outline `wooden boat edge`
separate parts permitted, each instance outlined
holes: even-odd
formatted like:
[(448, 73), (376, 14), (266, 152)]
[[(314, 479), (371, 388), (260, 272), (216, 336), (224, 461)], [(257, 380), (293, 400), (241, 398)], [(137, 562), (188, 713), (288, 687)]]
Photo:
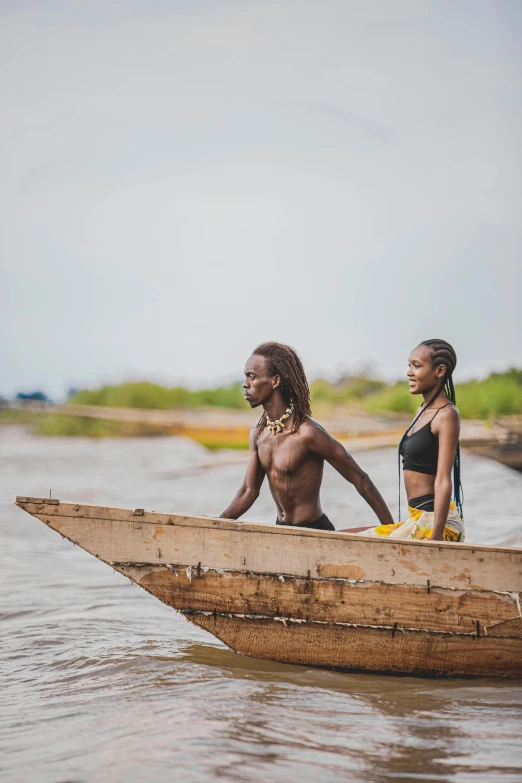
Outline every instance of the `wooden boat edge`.
[[(336, 538), (343, 541), (350, 540), (375, 542), (377, 538), (333, 531), (323, 531), (297, 527), (269, 525), (261, 523), (175, 513), (151, 511), (139, 508), (103, 506), (97, 504), (79, 503), (51, 498), (41, 498), (26, 496), (16, 496), (15, 505), (34, 516), (45, 514), (49, 516), (76, 516), (81, 509), (108, 509), (121, 512), (132, 517), (138, 516), (141, 524), (157, 525), (162, 524), (184, 526), (188, 527), (192, 526), (216, 528), (249, 532), (319, 538)], [(422, 541), (383, 538), (378, 539), (379, 543), (412, 547), (427, 547), (464, 551), (462, 550), (507, 553), (522, 553), (522, 547), (500, 547), (496, 545)], [(112, 521), (110, 517), (96, 516), (100, 520)], [(38, 506), (33, 510), (26, 506)], [(60, 508), (60, 514), (55, 512)], [(155, 515), (151, 519), (148, 515)]]

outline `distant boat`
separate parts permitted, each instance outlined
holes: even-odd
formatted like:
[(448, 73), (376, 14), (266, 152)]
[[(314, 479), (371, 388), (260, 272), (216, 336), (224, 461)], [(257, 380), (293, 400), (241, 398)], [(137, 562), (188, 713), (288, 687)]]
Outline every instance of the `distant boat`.
[(346, 670), (423, 675), (522, 677), (522, 549), (437, 542), (398, 541), (295, 528), (82, 504), (18, 496), (17, 505), (151, 593), (239, 653), (280, 662)]

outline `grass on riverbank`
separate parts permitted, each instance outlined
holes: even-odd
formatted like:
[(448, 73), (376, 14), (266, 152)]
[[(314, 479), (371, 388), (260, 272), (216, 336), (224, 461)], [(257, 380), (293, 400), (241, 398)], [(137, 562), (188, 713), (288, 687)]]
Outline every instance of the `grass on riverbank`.
[(167, 434), (157, 428), (144, 423), (105, 420), (88, 417), (81, 417), (52, 413), (28, 411), (21, 409), (5, 409), (0, 411), (0, 424), (18, 424), (29, 425), (33, 434), (48, 436), (74, 436), (98, 438), (103, 437), (124, 437), (157, 436)]
[[(209, 389), (194, 391), (178, 387), (170, 388), (147, 382), (136, 382), (79, 391), (70, 398), (70, 403), (111, 407), (155, 409), (195, 408), (209, 406), (233, 409), (247, 409), (240, 383)], [(365, 375), (345, 377), (335, 384), (319, 378), (311, 383), (312, 406), (319, 406), (322, 411), (340, 407), (361, 408), (372, 413), (400, 413), (408, 415), (414, 413), (420, 403), (420, 398), (409, 394), (407, 383), (402, 381), (391, 384)], [(463, 418), (489, 419), (522, 413), (522, 370), (512, 369), (502, 373), (494, 373), (480, 381), (474, 380), (456, 385), (457, 401)]]
[(136, 422), (116, 421), (51, 413), (43, 413), (13, 409), (0, 410), (0, 425), (19, 424), (28, 426), (35, 435), (63, 437), (85, 437), (96, 438), (117, 437), (121, 438), (148, 437), (157, 437), (175, 435), (190, 438), (211, 451), (227, 449), (240, 450), (248, 450), (249, 428), (240, 428), (225, 430), (208, 428), (182, 428), (178, 426), (169, 428)]
[[(475, 419), (490, 420), (503, 416), (508, 416), (522, 413), (522, 371), (515, 370), (500, 374), (492, 374), (482, 381), (470, 381), (456, 385), (456, 398), (462, 419)], [(362, 406), (370, 412), (390, 412), (412, 414), (416, 411), (422, 401), (418, 395), (409, 395), (407, 382), (398, 382), (378, 392), (362, 401)]]
[(110, 386), (105, 386), (95, 390), (81, 390), (72, 395), (68, 402), (75, 404), (125, 408), (135, 408), (165, 410), (176, 408), (195, 408), (207, 406), (213, 406), (234, 409), (246, 408), (240, 383), (232, 384), (228, 386), (194, 391), (179, 387), (170, 388), (148, 382), (142, 381)]
[[(144, 423), (114, 421), (41, 412), (5, 409), (0, 412), (0, 423), (25, 423), (30, 425), (36, 434), (53, 436), (132, 437), (148, 435), (186, 435), (211, 449), (248, 448), (248, 432), (240, 427), (233, 430), (204, 429), (166, 428)], [(164, 410), (185, 408), (212, 407), (247, 410), (240, 383), (208, 390), (192, 391), (179, 387), (169, 388), (146, 382), (137, 382), (80, 391), (70, 398), (70, 403), (111, 407), (125, 407)], [(421, 397), (409, 395), (406, 382), (388, 383), (362, 375), (343, 379), (334, 384), (319, 378), (311, 384), (312, 407), (320, 417), (326, 417), (335, 411), (336, 416), (342, 416), (343, 409), (358, 410), (378, 414), (412, 415), (421, 403)], [(513, 369), (503, 373), (494, 373), (480, 381), (469, 381), (456, 386), (457, 402), (463, 419), (493, 420), (501, 416), (522, 414), (522, 370)]]

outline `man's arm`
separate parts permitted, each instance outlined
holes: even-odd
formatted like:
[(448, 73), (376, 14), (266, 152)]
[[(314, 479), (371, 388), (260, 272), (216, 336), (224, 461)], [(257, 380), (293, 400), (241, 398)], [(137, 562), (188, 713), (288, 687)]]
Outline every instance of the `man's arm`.
[(330, 464), (348, 481), (353, 485), (370, 506), (378, 518), (381, 524), (393, 524), (393, 518), (384, 500), (368, 475), (360, 467), (341, 444), (332, 437), (318, 423), (314, 422), (303, 428), (303, 437), (310, 450), (322, 457)]
[(220, 516), (220, 518), (237, 519), (245, 513), (253, 504), (259, 495), (260, 489), (266, 474), (260, 463), (257, 447), (257, 430), (253, 427), (250, 434), (249, 444), (250, 456), (244, 480), (232, 502)]

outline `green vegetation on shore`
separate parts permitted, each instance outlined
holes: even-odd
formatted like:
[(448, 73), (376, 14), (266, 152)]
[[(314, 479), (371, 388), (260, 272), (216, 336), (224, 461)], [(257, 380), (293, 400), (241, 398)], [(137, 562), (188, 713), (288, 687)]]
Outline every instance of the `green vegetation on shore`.
[[(504, 416), (522, 414), (522, 370), (513, 369), (503, 373), (492, 373), (486, 379), (479, 381), (473, 380), (456, 385), (456, 401), (463, 419), (478, 419), (489, 420)], [(407, 382), (398, 382), (390, 386), (387, 386), (380, 391), (365, 398), (362, 402), (363, 407), (370, 412), (389, 412), (413, 414), (419, 408), (420, 400), (418, 396), (409, 394)]]
[(75, 393), (70, 397), (69, 402), (73, 404), (105, 406), (109, 407), (155, 409), (164, 410), (179, 408), (194, 408), (208, 406), (236, 409), (244, 408), (245, 404), (240, 382), (228, 386), (194, 391), (179, 387), (170, 388), (149, 382), (141, 381), (124, 383), (119, 385), (105, 386), (95, 390), (82, 390)]
[(38, 412), (19, 409), (7, 409), (0, 409), (0, 424), (22, 424), (29, 425), (34, 434), (48, 436), (75, 436), (99, 438), (104, 437), (130, 437), (162, 435), (162, 431), (145, 423), (135, 422), (116, 421), (87, 417), (64, 415), (57, 413)]
[(98, 438), (103, 437), (125, 437), (156, 436), (164, 434), (156, 428), (141, 422), (130, 422), (72, 416), (50, 413), (38, 416), (34, 424), (34, 430), (35, 434), (50, 436), (77, 436)]
[[(194, 391), (179, 387), (170, 388), (149, 382), (136, 382), (102, 387), (95, 390), (81, 390), (72, 395), (69, 402), (74, 404), (168, 410), (181, 408), (216, 407), (235, 409), (247, 409), (240, 383), (208, 389)], [(335, 384), (319, 378), (311, 383), (312, 405), (320, 407), (322, 411), (340, 407), (361, 408), (372, 413), (383, 413), (412, 414), (419, 406), (420, 398), (409, 394), (407, 383), (401, 380), (392, 384), (364, 375), (344, 377)], [(456, 385), (457, 401), (463, 418), (488, 419), (522, 413), (522, 369), (512, 369), (502, 373), (492, 373), (486, 379), (468, 381)]]
[[(159, 410), (188, 409), (211, 406), (247, 411), (240, 382), (207, 390), (192, 391), (179, 387), (170, 388), (148, 382), (134, 382), (75, 392), (69, 399), (70, 404)], [(322, 417), (334, 412), (341, 417), (343, 409), (360, 410), (373, 414), (410, 416), (415, 412), (421, 401), (419, 397), (410, 395), (406, 381), (391, 383), (363, 375), (343, 377), (335, 384), (319, 378), (311, 384), (312, 406), (316, 415)], [(29, 423), (36, 434), (55, 436), (122, 437), (184, 433), (177, 428), (137, 422), (116, 421), (55, 413), (6, 408), (0, 411), (0, 423)], [(492, 420), (502, 416), (522, 414), (522, 369), (512, 369), (502, 373), (493, 373), (481, 381), (473, 380), (456, 385), (457, 403), (464, 419)], [(208, 448), (245, 448), (249, 437), (238, 432), (215, 431), (211, 426), (204, 431), (186, 432), (188, 437), (193, 437)]]

